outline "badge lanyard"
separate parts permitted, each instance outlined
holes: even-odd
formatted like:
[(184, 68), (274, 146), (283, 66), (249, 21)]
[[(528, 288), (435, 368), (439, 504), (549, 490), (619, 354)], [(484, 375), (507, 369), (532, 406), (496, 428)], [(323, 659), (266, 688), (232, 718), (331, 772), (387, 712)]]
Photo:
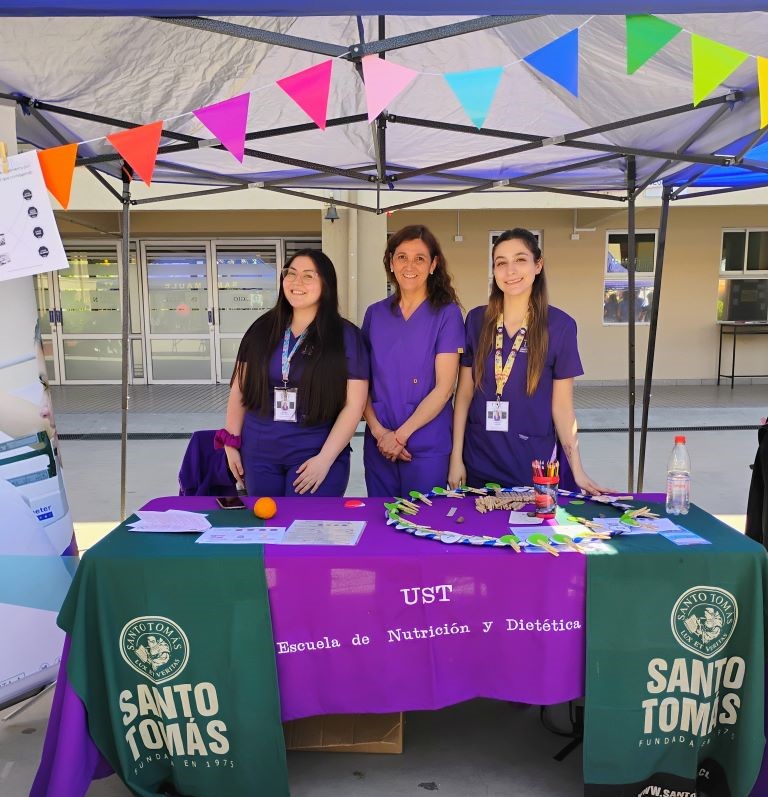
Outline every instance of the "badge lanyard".
[(289, 353), (290, 333), (290, 328), (287, 328), (285, 332), (282, 349), (281, 364), (281, 372), (283, 383), (283, 409), (288, 410), (287, 400), (288, 382), (290, 368), (290, 364), (295, 354), (306, 338), (307, 333), (306, 329), (302, 332)]
[(527, 332), (528, 320), (526, 315), (523, 326), (519, 329), (514, 338), (511, 350), (502, 369), (502, 353), (504, 324), (503, 319), (503, 314), (499, 314), (497, 321), (495, 344), (494, 372), (496, 387), (496, 404), (500, 404), (503, 391), (511, 372), (515, 359), (525, 340)]

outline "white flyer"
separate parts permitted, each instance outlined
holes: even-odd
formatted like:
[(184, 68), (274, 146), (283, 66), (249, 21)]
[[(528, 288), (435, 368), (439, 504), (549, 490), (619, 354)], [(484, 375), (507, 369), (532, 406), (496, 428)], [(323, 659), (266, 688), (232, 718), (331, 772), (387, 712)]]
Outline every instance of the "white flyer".
[(309, 545), (356, 545), (366, 525), (366, 521), (316, 520), (296, 520), (288, 528), (282, 544)]
[(286, 532), (286, 527), (263, 526), (265, 527), (222, 527), (212, 528), (203, 533), (196, 541), (196, 543), (207, 544), (281, 544)]
[(22, 277), (68, 268), (68, 261), (63, 247), (36, 151), (32, 151), (8, 158), (9, 171), (4, 174), (0, 168), (0, 282)]

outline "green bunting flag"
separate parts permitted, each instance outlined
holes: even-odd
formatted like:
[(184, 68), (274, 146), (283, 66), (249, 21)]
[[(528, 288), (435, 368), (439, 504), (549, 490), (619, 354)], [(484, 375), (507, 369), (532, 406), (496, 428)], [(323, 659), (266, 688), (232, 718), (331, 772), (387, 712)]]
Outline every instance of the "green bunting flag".
[(692, 34), (693, 100), (694, 105), (697, 105), (730, 76), (750, 55), (731, 47), (697, 35)]
[(632, 74), (670, 42), (683, 28), (652, 15), (626, 15), (626, 24), (627, 74)]

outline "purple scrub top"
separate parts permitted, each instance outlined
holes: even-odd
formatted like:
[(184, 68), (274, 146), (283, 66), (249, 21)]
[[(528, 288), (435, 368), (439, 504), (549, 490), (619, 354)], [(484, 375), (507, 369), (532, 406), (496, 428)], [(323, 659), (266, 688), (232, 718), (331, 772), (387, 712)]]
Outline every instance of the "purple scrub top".
[[(507, 433), (485, 431), (486, 402), (495, 399), (494, 349), (487, 355), (482, 383), (474, 394), (470, 405), (464, 443), (464, 461), (469, 476), (484, 481), (493, 481), (506, 486), (530, 485), (532, 474), (531, 462), (535, 459), (549, 460), (556, 438), (552, 410), (553, 380), (575, 377), (584, 374), (577, 347), (577, 328), (574, 319), (558, 308), (549, 305), (548, 314), (549, 342), (546, 361), (535, 393), (530, 397), (526, 393), (527, 370), (527, 348), (525, 343), (517, 355), (501, 399), (509, 402), (509, 429)], [(472, 367), (475, 357), (486, 306), (482, 306), (471, 310), (466, 319), (466, 342), (460, 365)], [(564, 455), (560, 457), (561, 487), (575, 487)], [(504, 329), (502, 355), (505, 363), (513, 341)]]
[[(244, 455), (252, 459), (257, 459), (272, 463), (295, 464), (315, 455), (320, 451), (335, 421), (309, 426), (303, 423), (300, 417), (298, 423), (274, 421), (271, 410), (269, 416), (250, 411), (246, 412), (242, 434), (243, 440), (242, 446)], [(370, 368), (368, 353), (360, 331), (354, 324), (344, 319), (344, 342), (349, 379), (369, 380)], [(269, 384), (270, 396), (274, 396), (274, 388), (282, 386), (281, 363), (282, 341), (271, 355), (269, 366)], [(298, 387), (304, 368), (306, 358), (300, 348), (291, 360), (288, 387)], [(290, 334), (289, 350), (293, 348), (297, 338)]]
[[(362, 333), (370, 353), (371, 363), (371, 380), (370, 391), (373, 408), (380, 422), (387, 428), (395, 430), (413, 413), (418, 405), (435, 386), (435, 356), (442, 353), (460, 353), (464, 344), (464, 328), (460, 308), (454, 302), (435, 309), (426, 298), (406, 321), (398, 304), (389, 297), (372, 305), (367, 309), (362, 326)], [(407, 448), (412, 455), (424, 454), (437, 455), (449, 454), (451, 449), (452, 407), (449, 401), (436, 418), (415, 432), (408, 441)]]

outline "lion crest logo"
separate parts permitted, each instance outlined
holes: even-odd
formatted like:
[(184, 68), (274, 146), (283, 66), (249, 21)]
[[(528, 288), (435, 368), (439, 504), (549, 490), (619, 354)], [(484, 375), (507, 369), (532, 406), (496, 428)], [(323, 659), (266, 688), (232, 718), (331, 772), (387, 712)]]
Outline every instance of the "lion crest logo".
[(119, 640), (119, 647), (121, 655), (128, 665), (154, 683), (159, 684), (170, 680), (178, 676), (186, 666), (189, 656), (189, 643), (186, 635), (180, 626), (167, 618), (158, 616), (146, 616), (132, 619), (122, 629)]
[(738, 605), (732, 593), (718, 587), (708, 586), (696, 586), (683, 593), (675, 603), (671, 616), (672, 632), (680, 645), (694, 654), (707, 658), (712, 658), (724, 648), (732, 635), (738, 621)]

